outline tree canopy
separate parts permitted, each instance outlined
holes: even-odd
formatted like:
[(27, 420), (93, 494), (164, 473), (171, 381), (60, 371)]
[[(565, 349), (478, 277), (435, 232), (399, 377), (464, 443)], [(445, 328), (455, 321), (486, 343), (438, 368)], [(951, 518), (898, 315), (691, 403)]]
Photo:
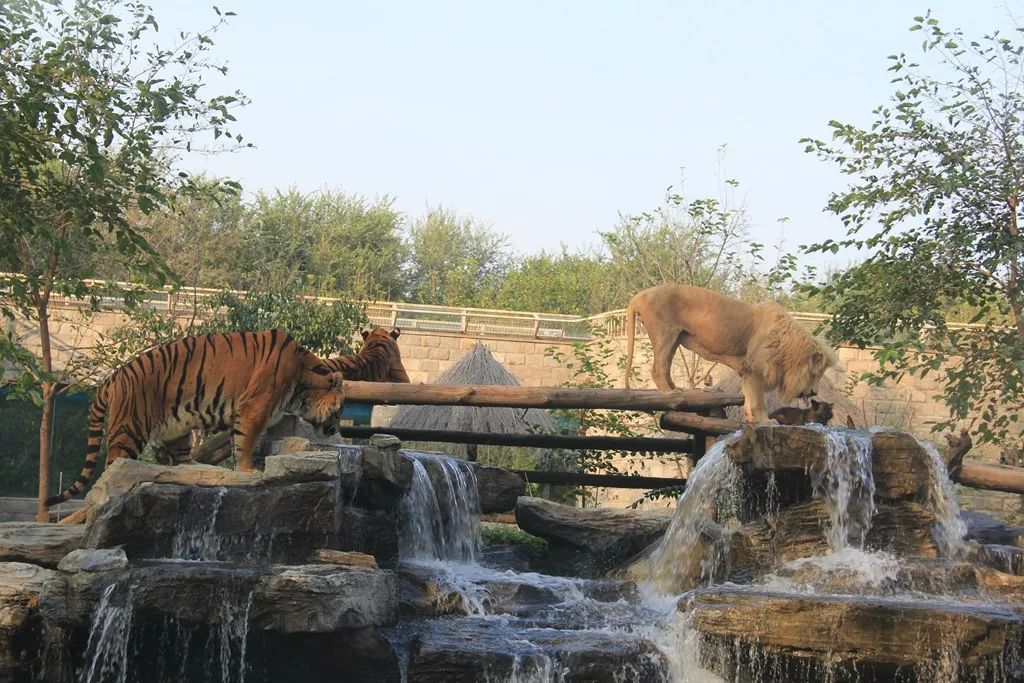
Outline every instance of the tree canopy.
[[(1024, 42), (1019, 29), (1007, 35), (997, 32), (974, 38), (943, 27), (934, 16), (917, 16), (910, 30), (923, 36), (920, 63), (903, 53), (890, 55), (893, 91), (890, 101), (874, 110), (872, 123), (865, 128), (833, 120), (831, 141), (806, 139), (807, 150), (834, 164), (851, 179), (849, 186), (831, 196), (827, 206), (847, 225), (847, 237), (810, 245), (809, 252), (838, 252), (842, 247), (866, 250), (867, 258), (822, 285), (808, 288), (834, 315), (827, 328), (832, 339), (878, 346), (879, 371), (866, 377), (875, 383), (906, 374), (940, 373), (952, 419), (935, 424), (937, 430), (968, 420), (982, 440), (1005, 440), (1017, 433), (1013, 427), (1024, 405), (1024, 247), (1019, 222), (1024, 175)], [(966, 312), (971, 326), (949, 325), (951, 312)]]

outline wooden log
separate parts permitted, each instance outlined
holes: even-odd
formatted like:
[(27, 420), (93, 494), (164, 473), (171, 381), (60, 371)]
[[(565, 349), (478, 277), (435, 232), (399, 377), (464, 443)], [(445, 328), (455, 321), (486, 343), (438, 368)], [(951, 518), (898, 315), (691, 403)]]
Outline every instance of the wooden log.
[(57, 523), (67, 525), (85, 523), (89, 510), (91, 506), (86, 505), (73, 512), (57, 521)]
[(692, 433), (699, 436), (712, 435), (725, 435), (739, 430), (744, 423), (723, 418), (698, 415), (691, 412), (683, 412), (674, 410), (663, 413), (660, 419), (660, 426), (664, 429)]
[(685, 485), (686, 479), (676, 478), (641, 476), (542, 471), (526, 470), (511, 470), (516, 474), (520, 476), (530, 483), (543, 484), (554, 484), (616, 488), (645, 489), (650, 490)]
[(691, 439), (648, 437), (572, 436), (549, 434), (507, 434), (458, 431), (406, 429), (396, 429), (388, 427), (354, 427), (342, 426), (338, 432), (343, 437), (364, 439), (376, 434), (389, 434), (397, 437), (403, 441), (424, 442), (455, 443), (483, 445), (511, 446), (554, 449), (583, 449), (670, 453), (688, 452), (691, 447)]
[(949, 448), (946, 454), (948, 471), (951, 479), (955, 482), (968, 487), (1020, 494), (1024, 493), (1024, 468), (1005, 465), (965, 462), (964, 457), (974, 444), (965, 429), (958, 435), (947, 434), (946, 438)]
[(648, 411), (705, 409), (743, 404), (743, 395), (700, 390), (674, 391), (665, 392), (648, 390), (604, 389), (600, 388), (588, 389), (479, 385), (432, 385), (351, 381), (345, 381), (344, 386), (345, 400), (390, 405), (460, 405), (471, 406), (578, 409), (582, 408)]
[(963, 462), (956, 474), (952, 474), (951, 478), (957, 483), (970, 487), (1011, 493), (1024, 494), (1024, 468), (994, 464), (985, 464), (973, 462)]

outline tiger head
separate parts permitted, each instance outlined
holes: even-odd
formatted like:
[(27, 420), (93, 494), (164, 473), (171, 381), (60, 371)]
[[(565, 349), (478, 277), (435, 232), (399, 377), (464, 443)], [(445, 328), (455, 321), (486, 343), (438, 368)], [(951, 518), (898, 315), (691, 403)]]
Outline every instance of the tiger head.
[(323, 364), (310, 368), (304, 375), (303, 381), (297, 389), (294, 404), (295, 412), (326, 435), (336, 434), (340, 427), (340, 415), (344, 404), (343, 377), (342, 372), (333, 372)]
[(410, 379), (402, 363), (400, 351), (397, 341), (401, 333), (397, 327), (389, 331), (381, 327), (370, 331), (362, 330), (361, 334), (364, 342), (358, 356), (369, 359), (374, 366), (374, 374), (381, 375), (373, 380), (400, 383), (409, 383)]

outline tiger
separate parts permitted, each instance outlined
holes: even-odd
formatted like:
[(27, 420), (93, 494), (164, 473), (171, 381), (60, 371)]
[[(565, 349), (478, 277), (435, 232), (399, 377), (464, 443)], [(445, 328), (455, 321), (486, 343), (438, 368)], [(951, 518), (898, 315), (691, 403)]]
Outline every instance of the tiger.
[[(361, 330), (363, 344), (358, 353), (328, 358), (323, 361), (333, 372), (340, 372), (346, 381), (360, 381), (410, 383), (410, 379), (403, 365), (397, 340), (401, 333), (397, 327), (389, 331), (381, 327), (371, 331)], [(175, 464), (199, 459), (203, 462), (216, 463), (229, 458), (231, 445), (225, 433), (212, 434), (198, 430), (193, 436), (191, 452), (186, 455), (184, 460), (180, 459), (183, 453), (180, 448), (176, 454), (169, 449), (157, 451), (156, 458), (164, 464)], [(200, 443), (206, 451), (206, 455), (200, 455)]]
[(410, 379), (403, 365), (397, 341), (401, 333), (398, 328), (393, 328), (390, 332), (383, 328), (377, 328), (371, 331), (361, 330), (363, 345), (358, 353), (326, 359), (325, 363), (333, 371), (342, 373), (346, 381), (360, 381), (409, 383)]
[(74, 497), (86, 487), (96, 467), (105, 430), (107, 443), (107, 464), (121, 457), (137, 458), (147, 443), (163, 444), (177, 461), (186, 459), (191, 445), (191, 429), (230, 430), (239, 470), (253, 470), (252, 452), (258, 438), (287, 411), (295, 412), (330, 434), (336, 431), (343, 403), (342, 374), (331, 369), (321, 358), (297, 343), (286, 330), (276, 329), (257, 332), (236, 332), (193, 335), (149, 350), (121, 367), (100, 385), (89, 409), (88, 446), (81, 475), (68, 490), (45, 501), (48, 507)]

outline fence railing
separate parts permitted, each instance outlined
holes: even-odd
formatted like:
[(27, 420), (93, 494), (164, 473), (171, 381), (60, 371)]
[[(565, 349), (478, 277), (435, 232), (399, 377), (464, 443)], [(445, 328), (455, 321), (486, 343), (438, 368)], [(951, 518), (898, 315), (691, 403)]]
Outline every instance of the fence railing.
[[(512, 337), (546, 340), (587, 341), (593, 338), (593, 330), (598, 327), (609, 337), (625, 336), (625, 308), (589, 316), (528, 312), (381, 301), (355, 301), (363, 307), (368, 320), (374, 325), (395, 326), (407, 331), (460, 334), (478, 337)], [(203, 303), (225, 291), (242, 296), (246, 291), (205, 288), (147, 288), (128, 283), (85, 280), (86, 284), (91, 287), (101, 307), (117, 310), (123, 306), (123, 298), (118, 292), (132, 290), (143, 306), (175, 315), (190, 315)], [(792, 312), (793, 317), (813, 328), (829, 318), (827, 314), (804, 312)], [(89, 302), (73, 297), (53, 295), (51, 305), (70, 307), (86, 307)], [(342, 298), (307, 295), (305, 299), (326, 303), (346, 301)], [(961, 323), (951, 324), (951, 328), (977, 327)], [(0, 273), (8, 278), (12, 274)]]

